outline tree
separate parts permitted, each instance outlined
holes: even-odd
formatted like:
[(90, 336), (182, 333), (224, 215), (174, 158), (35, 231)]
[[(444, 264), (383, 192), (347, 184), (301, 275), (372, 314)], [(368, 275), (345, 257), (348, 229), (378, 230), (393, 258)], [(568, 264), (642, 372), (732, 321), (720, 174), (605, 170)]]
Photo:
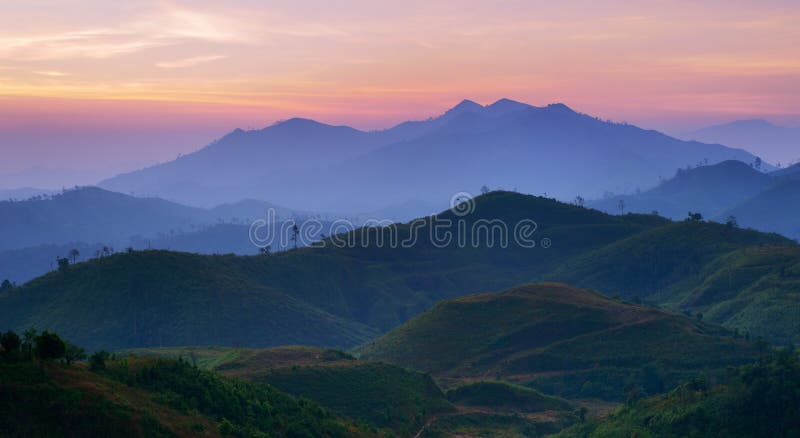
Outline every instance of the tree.
[(101, 350), (96, 352), (89, 357), (89, 364), (90, 370), (97, 372), (105, 370), (106, 366), (105, 362), (109, 359), (110, 355), (107, 351)]
[(686, 221), (689, 222), (701, 222), (703, 218), (702, 214), (700, 213), (694, 213), (690, 211), (689, 210)]
[(480, 188), (480, 190), (482, 194), (486, 194), (490, 192), (490, 190), (488, 186), (484, 185)]
[(294, 247), (296, 250), (298, 247), (299, 228), (296, 223), (292, 226), (291, 230), (292, 234), (291, 240), (293, 241)]
[(80, 256), (80, 252), (76, 249), (74, 248), (69, 251), (68, 256), (70, 260), (73, 264), (77, 262), (78, 257)]
[(4, 357), (9, 358), (15, 358), (18, 356), (21, 344), (20, 337), (16, 333), (12, 331), (8, 331), (0, 336), (0, 344), (3, 349), (3, 353)]
[(36, 355), (43, 360), (53, 360), (63, 358), (66, 352), (66, 345), (62, 339), (57, 334), (45, 331), (35, 339)]
[(36, 329), (31, 327), (23, 332), (23, 340), (21, 348), (28, 358), (32, 358), (35, 341), (38, 333)]
[(87, 355), (84, 349), (68, 342), (65, 343), (66, 347), (64, 357), (67, 363), (69, 364), (75, 361), (86, 359)]
[(0, 292), (6, 291), (11, 289), (15, 286), (14, 285), (10, 280), (6, 279), (0, 285)]
[(65, 258), (57, 257), (58, 270), (60, 271), (64, 271), (68, 268), (70, 263), (68, 258)]
[(585, 423), (588, 412), (588, 408), (584, 407), (586, 406), (581, 406), (576, 412), (579, 418), (580, 422)]
[(737, 228), (739, 227), (737, 219), (734, 215), (731, 215), (727, 218), (726, 222), (726, 226), (730, 227), (731, 228)]
[(763, 163), (761, 158), (760, 157), (756, 157), (753, 163), (753, 167), (758, 170), (762, 169), (761, 168)]
[(620, 199), (618, 202), (618, 208), (620, 212), (620, 214), (624, 214), (625, 206), (625, 204), (624, 200)]
[(265, 255), (269, 255), (271, 252), (271, 245), (268, 245), (259, 249), (260, 254)]
[(585, 202), (584, 198), (578, 195), (579, 196), (576, 196), (574, 201), (575, 205), (583, 207)]

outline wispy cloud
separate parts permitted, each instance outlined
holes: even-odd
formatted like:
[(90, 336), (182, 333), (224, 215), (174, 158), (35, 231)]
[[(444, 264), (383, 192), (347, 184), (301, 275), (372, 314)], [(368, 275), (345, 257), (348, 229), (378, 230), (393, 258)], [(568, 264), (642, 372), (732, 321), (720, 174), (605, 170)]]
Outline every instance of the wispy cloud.
[(174, 60), (172, 61), (164, 61), (156, 63), (155, 65), (160, 68), (169, 69), (193, 67), (194, 66), (221, 59), (226, 58), (226, 55), (207, 55), (203, 56), (198, 56)]
[(70, 74), (63, 72), (50, 70), (52, 71), (34, 71), (33, 73), (41, 76), (56, 77), (60, 77), (67, 76)]
[(168, 9), (143, 17), (138, 17), (114, 27), (95, 27), (46, 33), (14, 35), (0, 35), (0, 56), (21, 60), (36, 61), (53, 59), (86, 58), (100, 59), (133, 53), (148, 49), (179, 44), (185, 42), (236, 43), (247, 43), (253, 39), (246, 30), (250, 27), (236, 18), (217, 14), (196, 12), (179, 9)]

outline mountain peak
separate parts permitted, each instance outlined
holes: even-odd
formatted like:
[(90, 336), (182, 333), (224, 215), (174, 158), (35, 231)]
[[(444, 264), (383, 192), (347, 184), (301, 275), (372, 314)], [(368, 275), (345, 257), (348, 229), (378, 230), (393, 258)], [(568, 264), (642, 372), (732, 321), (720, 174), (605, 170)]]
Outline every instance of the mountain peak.
[(530, 105), (520, 102), (505, 98), (502, 98), (493, 103), (486, 108), (491, 114), (496, 115), (500, 115), (529, 108), (530, 108)]
[(445, 116), (453, 116), (469, 112), (481, 112), (485, 109), (483, 106), (473, 101), (465, 99), (458, 104), (452, 108), (445, 112)]
[(557, 103), (552, 103), (547, 105), (546, 109), (550, 111), (562, 113), (576, 113), (576, 112), (565, 104), (564, 103), (556, 102)]

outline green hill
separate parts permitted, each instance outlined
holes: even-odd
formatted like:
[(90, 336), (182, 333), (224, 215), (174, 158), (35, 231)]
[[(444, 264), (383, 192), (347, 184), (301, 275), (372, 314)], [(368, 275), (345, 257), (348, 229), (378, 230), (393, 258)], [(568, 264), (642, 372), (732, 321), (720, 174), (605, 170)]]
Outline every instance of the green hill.
[(107, 369), (101, 373), (89, 371), (84, 366), (47, 362), (0, 363), (0, 436), (128, 436), (134, 437), (171, 436), (264, 436), (323, 436), (336, 437), (373, 435), (312, 402), (296, 399), (269, 386), (230, 380), (178, 361), (125, 359), (107, 362)]
[(69, 339), (90, 349), (172, 345), (244, 345), (265, 346), (285, 344), (303, 344), (337, 346), (352, 346), (372, 338), (378, 332), (365, 326), (325, 312), (280, 291), (254, 281), (241, 271), (240, 259), (234, 256), (206, 256), (160, 251), (145, 251), (119, 254), (71, 266), (64, 271), (47, 274), (0, 296), (0, 318), (7, 328), (22, 329), (33, 326), (59, 332)]
[[(398, 326), (441, 300), (487, 290), (499, 290), (528, 282), (554, 279), (593, 288), (608, 295), (638, 296), (659, 303), (672, 303), (692, 292), (682, 284), (701, 282), (714, 273), (703, 269), (719, 256), (756, 245), (793, 245), (787, 238), (707, 223), (676, 224), (654, 215), (614, 216), (545, 198), (506, 192), (493, 192), (475, 199), (474, 211), (462, 217), (450, 211), (407, 224), (362, 229), (326, 239), (324, 248), (308, 248), (260, 256), (204, 256), (162, 251), (144, 251), (119, 254), (74, 265), (0, 293), (0, 319), (10, 328), (21, 330), (31, 326), (55, 330), (88, 347), (116, 349), (159, 346), (196, 345), (238, 345), (259, 348), (293, 343), (347, 349)], [(507, 245), (489, 242), (486, 234), (479, 234), (464, 245), (458, 245), (459, 230), (494, 223), (505, 224), (510, 233), (522, 220), (535, 221), (534, 247), (528, 247), (510, 237)], [(763, 310), (750, 312), (741, 329), (753, 332), (765, 323)], [(450, 231), (453, 239), (448, 245), (437, 245), (430, 236), (441, 231)], [(769, 338), (776, 342), (798, 334), (790, 327)], [(733, 282), (728, 295), (736, 296), (750, 286)], [(408, 242), (411, 235), (419, 238), (411, 245), (389, 245), (389, 241)], [(674, 291), (678, 294), (655, 300), (658, 293)], [(377, 244), (378, 235), (386, 239), (384, 245)], [(352, 241), (342, 248), (334, 242)]]
[(338, 350), (330, 350), (301, 346), (285, 346), (267, 349), (184, 347), (127, 350), (124, 354), (149, 357), (182, 358), (190, 362), (194, 361), (202, 368), (212, 370), (224, 376), (261, 384), (268, 384), (288, 394), (313, 401), (345, 417), (367, 425), (385, 435), (408, 436), (419, 430), (426, 421), (439, 414), (453, 412), (454, 408), (429, 375), (385, 363), (359, 361), (349, 354)]
[(538, 391), (526, 387), (498, 381), (480, 381), (465, 384), (447, 391), (447, 398), (452, 402), (460, 405), (484, 407), (494, 410), (501, 410), (515, 412), (535, 412), (553, 410), (569, 411), (574, 409), (573, 405), (565, 400), (543, 394)]
[[(42, 276), (8, 292), (0, 292), (0, 319), (10, 328), (22, 330), (30, 326), (54, 330), (89, 348), (117, 349), (150, 346), (200, 345), (237, 345), (264, 347), (285, 344), (304, 344), (332, 347), (348, 347), (359, 344), (425, 310), (439, 300), (472, 291), (500, 288), (531, 280), (557, 265), (559, 260), (608, 243), (663, 223), (658, 218), (634, 217), (619, 218), (542, 198), (498, 191), (478, 199), (474, 213), (464, 218), (466, 228), (480, 219), (497, 219), (512, 225), (523, 219), (536, 219), (538, 226), (537, 234), (554, 242), (550, 248), (526, 248), (512, 243), (506, 248), (491, 245), (438, 247), (429, 240), (434, 219), (426, 217), (419, 227), (406, 224), (349, 233), (355, 243), (346, 247), (307, 248), (266, 256), (204, 256), (162, 251), (136, 251), (88, 261)], [(377, 233), (395, 233), (399, 242), (407, 239), (414, 229), (421, 238), (410, 247), (392, 247), (376, 245)], [(458, 219), (448, 210), (439, 219)]]
[(632, 402), (607, 417), (595, 418), (561, 432), (556, 436), (564, 438), (571, 437), (593, 438), (631, 436), (646, 438), (653, 437), (758, 437), (794, 437), (800, 435), (800, 369), (795, 354), (784, 352), (776, 358), (731, 371), (730, 375), (722, 385), (710, 385), (705, 379), (696, 379), (666, 394)]
[(638, 385), (651, 392), (657, 392), (700, 370), (719, 371), (727, 366), (749, 362), (758, 355), (755, 345), (733, 337), (724, 329), (653, 308), (614, 301), (594, 292), (558, 284), (545, 283), (522, 286), (501, 292), (480, 294), (444, 301), (382, 337), (359, 348), (359, 355), (366, 360), (381, 360), (432, 373), (444, 382), (489, 377), (517, 382), (551, 393), (572, 397), (622, 398), (624, 387)]
[(702, 314), (707, 320), (781, 344), (800, 342), (800, 323), (796, 316), (800, 309), (800, 286), (797, 275), (800, 270), (800, 248), (785, 238), (713, 223), (681, 222), (643, 232), (564, 262), (548, 278), (582, 287), (591, 287), (608, 295), (643, 301), (676, 310)]
[[(323, 359), (312, 364), (276, 366), (247, 375), (246, 379), (254, 382), (267, 383), (289, 394), (312, 400), (348, 418), (363, 422), (378, 429), (388, 429), (400, 436), (411, 436), (433, 415), (454, 410), (430, 376), (393, 365), (383, 363), (365, 362), (344, 358), (339, 360)], [(218, 367), (219, 372), (225, 374), (238, 363), (234, 362)], [(233, 374), (244, 377), (237, 369)]]

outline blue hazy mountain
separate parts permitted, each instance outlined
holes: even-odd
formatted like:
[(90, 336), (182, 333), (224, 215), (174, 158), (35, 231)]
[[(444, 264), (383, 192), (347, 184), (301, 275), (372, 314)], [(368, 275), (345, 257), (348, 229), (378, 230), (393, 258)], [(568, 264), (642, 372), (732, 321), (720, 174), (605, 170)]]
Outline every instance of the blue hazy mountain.
[[(130, 245), (133, 240), (145, 242), (161, 241), (165, 247), (169, 244), (168, 236), (192, 234), (184, 238), (192, 248), (203, 246), (202, 231), (207, 233), (210, 226), (226, 223), (240, 225), (244, 228), (243, 235), (247, 238), (247, 225), (255, 219), (265, 218), (269, 208), (274, 210), (276, 220), (317, 218), (331, 220), (330, 216), (284, 208), (264, 201), (248, 200), (217, 206), (211, 209), (191, 207), (157, 198), (142, 198), (109, 191), (96, 187), (81, 187), (53, 195), (38, 196), (22, 201), (0, 201), (0, 251), (47, 245), (62, 245), (74, 242), (97, 243), (121, 248)], [(234, 252), (231, 247), (219, 244), (209, 244), (204, 252)]]
[(747, 120), (739, 120), (724, 124), (707, 127), (696, 131), (680, 135), (681, 138), (712, 143), (719, 143), (747, 150), (762, 157), (766, 160), (775, 163), (788, 163), (800, 160), (800, 128), (779, 126), (762, 119), (751, 119)]
[(666, 217), (679, 220), (687, 217), (688, 211), (697, 212), (708, 218), (716, 217), (729, 208), (759, 193), (774, 183), (774, 179), (768, 174), (763, 173), (742, 162), (730, 160), (718, 164), (679, 170), (675, 176), (652, 189), (638, 194), (610, 197), (606, 199), (589, 202), (590, 206), (610, 213), (629, 212), (645, 213), (656, 212)]
[(789, 167), (783, 168), (774, 171), (770, 174), (777, 178), (796, 179), (800, 179), (800, 162)]
[(193, 205), (211, 205), (248, 198), (265, 199), (294, 208), (345, 211), (368, 211), (414, 199), (439, 205), (457, 191), (476, 192), (483, 185), (572, 199), (577, 194), (588, 198), (610, 191), (619, 193), (652, 187), (684, 166), (706, 161), (713, 164), (725, 160), (753, 161), (755, 157), (748, 152), (714, 144), (681, 141), (658, 132), (605, 121), (579, 113), (560, 103), (539, 107), (503, 99), (485, 107), (467, 99), (438, 117), (422, 121), (406, 122), (384, 131), (365, 132), (296, 118), (256, 131), (235, 131), (197, 152), (167, 163), (101, 181), (100, 186), (125, 193), (149, 194)]
[(13, 200), (23, 200), (42, 195), (49, 195), (55, 192), (51, 190), (28, 187), (19, 187), (21, 188), (7, 189), (0, 189), (0, 201)]
[(767, 189), (732, 207), (720, 216), (724, 217), (733, 216), (737, 218), (739, 225), (764, 231), (775, 232), (796, 239), (800, 239), (800, 179), (781, 179)]
[(740, 226), (770, 232), (775, 232), (795, 239), (800, 238), (800, 223), (797, 219), (800, 215), (800, 166), (764, 173), (738, 161), (727, 161), (715, 165), (703, 166), (678, 172), (675, 177), (650, 190), (634, 195), (616, 196), (588, 202), (589, 206), (606, 212), (615, 213), (625, 212), (644, 213), (656, 212), (661, 215), (678, 220), (686, 218), (689, 211), (702, 214), (704, 218), (725, 223), (732, 215)]

